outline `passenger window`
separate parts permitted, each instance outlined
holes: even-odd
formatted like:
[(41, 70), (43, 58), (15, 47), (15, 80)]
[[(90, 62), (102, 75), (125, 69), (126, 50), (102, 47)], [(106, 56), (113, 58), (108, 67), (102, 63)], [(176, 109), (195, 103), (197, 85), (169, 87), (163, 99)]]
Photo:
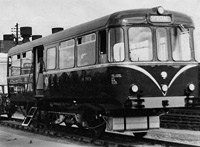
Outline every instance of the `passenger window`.
[(61, 41), (59, 48), (59, 68), (61, 69), (70, 68), (74, 66), (74, 40), (70, 40), (62, 42)]
[(47, 69), (55, 69), (56, 65), (56, 48), (54, 47), (47, 49)]
[(80, 66), (92, 65), (95, 64), (95, 59), (96, 61), (95, 57), (96, 43), (96, 36), (93, 32), (93, 34), (91, 34), (81, 37), (77, 39), (77, 65)]
[(16, 55), (15, 55), (11, 57), (11, 75), (14, 76), (20, 75), (20, 54)]
[(22, 56), (22, 69), (21, 67), (22, 71), (22, 74), (29, 74), (33, 71), (31, 71), (32, 63), (32, 53), (30, 50), (29, 52), (23, 53)]
[(110, 29), (109, 34), (109, 50), (108, 55), (110, 63), (111, 62), (119, 62), (124, 60), (125, 58), (124, 42), (124, 37), (123, 30), (120, 28), (112, 28), (114, 29)]

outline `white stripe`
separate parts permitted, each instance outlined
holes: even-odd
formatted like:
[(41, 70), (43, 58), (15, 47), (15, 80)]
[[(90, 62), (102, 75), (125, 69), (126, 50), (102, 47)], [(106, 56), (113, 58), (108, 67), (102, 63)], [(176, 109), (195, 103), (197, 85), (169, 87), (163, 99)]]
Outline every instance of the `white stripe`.
[[(114, 66), (123, 67), (134, 69), (144, 74), (152, 80), (161, 91), (164, 96), (166, 96), (167, 92), (164, 93), (162, 90), (161, 86), (159, 84), (156, 80), (149, 72), (142, 68), (136, 65), (131, 64), (131, 65), (127, 63), (123, 62), (125, 63), (117, 63), (109, 64), (111, 63), (104, 64), (94, 65), (82, 67), (69, 69), (50, 71), (44, 72), (44, 75), (52, 74), (63, 72), (70, 72), (72, 71), (87, 70), (95, 68), (93, 67), (98, 68)], [(170, 83), (167, 87), (168, 87), (169, 90), (169, 88), (172, 84), (177, 78), (177, 77), (185, 71), (191, 68), (198, 66), (198, 65), (194, 64), (196, 65), (192, 64), (194, 65), (187, 65), (183, 67), (183, 68), (178, 71), (172, 79)], [(171, 61), (170, 63), (166, 63), (166, 65), (172, 64)], [(161, 62), (156, 63), (158, 66), (160, 63)], [(181, 61), (179, 64), (183, 64)], [(147, 65), (147, 63), (142, 63), (145, 64)], [(150, 65), (149, 62), (148, 65)], [(162, 64), (163, 66), (163, 63)]]
[(149, 72), (142, 68), (138, 66), (134, 65), (123, 65), (123, 67), (131, 68), (136, 70), (144, 74), (150, 78), (156, 85), (161, 91), (161, 88), (157, 81), (155, 79)]
[[(166, 96), (167, 92), (167, 91), (164, 93), (161, 88), (159, 84), (156, 80), (149, 72), (142, 68), (138, 66), (134, 65), (121, 65), (123, 66), (119, 65), (122, 67), (124, 67), (134, 69), (141, 72), (142, 73), (149, 77), (156, 85), (161, 91), (164, 96)], [(176, 74), (172, 79), (169, 85), (167, 86), (168, 88), (169, 90), (169, 88), (172, 84), (177, 78), (180, 74), (187, 70), (196, 66), (198, 65), (186, 65), (186, 66), (179, 70)]]
[(179, 75), (185, 71), (189, 69), (197, 66), (198, 65), (188, 65), (184, 67), (178, 71), (171, 81), (168, 87), (169, 88)]

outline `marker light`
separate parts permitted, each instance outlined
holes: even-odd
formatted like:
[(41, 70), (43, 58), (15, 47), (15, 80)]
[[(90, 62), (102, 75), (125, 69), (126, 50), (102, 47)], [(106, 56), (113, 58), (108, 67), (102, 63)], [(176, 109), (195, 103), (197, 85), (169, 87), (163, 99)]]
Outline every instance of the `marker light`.
[(165, 93), (168, 89), (168, 86), (166, 85), (162, 85), (162, 89)]
[(131, 87), (132, 92), (134, 93), (138, 92), (139, 89), (138, 86), (133, 84)]
[(195, 85), (194, 84), (190, 84), (189, 83), (188, 88), (191, 92), (195, 90)]
[(164, 8), (161, 6), (160, 5), (157, 9), (157, 10), (159, 14), (163, 14), (164, 12)]

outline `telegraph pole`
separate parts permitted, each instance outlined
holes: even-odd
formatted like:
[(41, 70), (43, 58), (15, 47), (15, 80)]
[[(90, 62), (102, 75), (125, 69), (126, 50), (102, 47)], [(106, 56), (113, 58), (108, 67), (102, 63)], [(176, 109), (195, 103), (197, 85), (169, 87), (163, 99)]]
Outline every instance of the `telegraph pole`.
[(19, 31), (18, 28), (19, 30), (19, 25), (20, 24), (16, 23), (15, 28), (12, 28), (12, 32), (13, 32), (17, 33), (14, 35), (15, 40), (15, 44), (18, 45), (19, 33), (18, 35)]
[(15, 26), (16, 28), (16, 46), (18, 43), (18, 24), (17, 22)]

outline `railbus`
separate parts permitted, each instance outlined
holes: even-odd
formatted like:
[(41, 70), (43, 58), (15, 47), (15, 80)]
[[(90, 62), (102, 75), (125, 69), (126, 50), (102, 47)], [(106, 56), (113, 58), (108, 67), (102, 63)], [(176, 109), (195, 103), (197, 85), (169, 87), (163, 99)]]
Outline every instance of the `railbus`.
[(29, 111), (22, 125), (28, 125), (33, 124), (37, 127), (41, 123), (47, 126), (64, 124), (67, 128), (76, 125), (77, 127), (89, 129), (97, 136), (106, 131), (132, 131), (135, 136), (144, 136), (148, 130), (160, 128), (159, 115), (171, 108), (186, 107), (190, 104), (193, 98), (198, 98), (198, 64), (195, 59), (193, 38), (194, 24), (191, 17), (181, 13), (167, 10), (160, 6), (149, 9), (141, 9), (120, 11), (86, 23), (70, 28), (36, 40), (14, 47), (8, 51), (8, 94), (12, 105), (20, 107)]

